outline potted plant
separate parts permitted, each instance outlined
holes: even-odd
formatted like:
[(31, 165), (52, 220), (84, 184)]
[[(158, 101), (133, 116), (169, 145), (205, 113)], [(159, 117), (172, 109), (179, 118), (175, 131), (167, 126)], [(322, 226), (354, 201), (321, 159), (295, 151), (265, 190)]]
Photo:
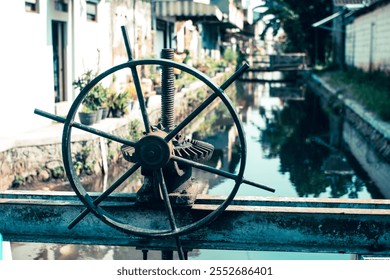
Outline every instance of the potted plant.
[(108, 102), (108, 89), (102, 87), (102, 89), (99, 93), (100, 97), (100, 108), (102, 111), (102, 119), (105, 119), (108, 115), (109, 111)]
[(127, 113), (128, 102), (130, 99), (128, 93), (125, 91), (119, 93), (115, 92), (110, 93), (108, 98), (108, 102), (110, 113), (112, 117), (121, 117), (125, 114)]
[[(86, 97), (83, 102), (87, 102), (90, 103), (89, 106), (92, 109), (97, 111), (97, 117), (96, 122), (98, 122), (107, 116), (108, 112), (106, 112), (105, 113), (105, 109), (107, 101), (107, 89), (104, 88), (101, 83), (99, 83), (93, 87)], [(108, 107), (107, 110), (108, 111)]]
[[(82, 102), (82, 108), (79, 114), (80, 122), (86, 125), (90, 125), (101, 120), (103, 117), (104, 110), (102, 108), (107, 99), (107, 90), (103, 87), (101, 83), (99, 83), (92, 88), (84, 98)], [(81, 90), (92, 80), (94, 76), (91, 69), (82, 75), (76, 80), (73, 83), (74, 88)]]
[(84, 105), (83, 104), (81, 111), (79, 111), (79, 118), (81, 123), (87, 125), (91, 125), (95, 123), (96, 123), (97, 117), (97, 113), (96, 109), (95, 111)]
[[(127, 111), (132, 109), (134, 104), (134, 102), (137, 98), (137, 93), (136, 88), (134, 82), (129, 82), (129, 83), (124, 91), (124, 93), (128, 96), (123, 96), (123, 98), (127, 98), (127, 107), (128, 107)], [(144, 88), (144, 94), (147, 95), (148, 91)]]
[[(90, 92), (89, 92), (82, 102), (82, 107), (78, 114), (79, 114), (79, 118), (81, 123), (87, 125), (91, 125), (96, 122), (96, 117), (97, 115), (96, 110), (94, 110), (93, 104), (91, 104), (92, 101)], [(93, 77), (92, 70), (88, 70), (88, 71), (82, 74), (77, 80), (73, 81), (73, 87), (81, 92), (84, 87), (91, 81)]]

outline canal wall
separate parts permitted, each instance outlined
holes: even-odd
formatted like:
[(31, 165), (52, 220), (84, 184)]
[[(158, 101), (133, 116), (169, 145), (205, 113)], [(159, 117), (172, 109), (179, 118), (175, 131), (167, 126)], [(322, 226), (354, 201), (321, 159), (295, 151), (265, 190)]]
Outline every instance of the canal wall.
[[(16, 139), (0, 139), (0, 190), (13, 189), (27, 189), (34, 186), (47, 186), (59, 185), (67, 183), (62, 160), (62, 132), (63, 124), (53, 123), (52, 125), (23, 134)], [(122, 144), (76, 129), (72, 129), (72, 153), (75, 169), (79, 176), (83, 177), (94, 174), (98, 175), (108, 170), (109, 166), (121, 163), (122, 157), (120, 149)], [(141, 131), (143, 124), (137, 101), (128, 114), (121, 118), (106, 118), (99, 123), (92, 125), (97, 129), (125, 138), (130, 138)], [(195, 109), (208, 94), (202, 81), (196, 81), (182, 88), (175, 93), (175, 123), (179, 122)], [(152, 124), (157, 124), (161, 114), (161, 95), (149, 96), (148, 105), (149, 118)], [(221, 85), (233, 71), (229, 70), (224, 73), (217, 73), (212, 79), (216, 84)]]
[[(65, 180), (65, 172), (62, 160), (62, 124), (54, 124), (42, 130), (40, 129), (24, 134), (8, 147), (3, 145), (0, 154), (0, 190), (13, 189), (28, 188), (37, 183), (46, 183), (50, 182), (52, 187), (62, 184)], [(99, 137), (73, 129), (71, 149), (75, 167), (77, 173), (82, 176), (102, 173), (105, 161), (115, 163), (119, 157), (120, 145), (114, 142), (103, 140)], [(129, 126), (124, 119), (107, 119), (98, 124), (94, 125), (95, 128), (123, 137), (129, 136)]]
[(308, 80), (308, 86), (314, 93), (320, 97), (321, 105), (330, 117), (330, 126), (332, 130), (331, 145), (340, 147), (347, 150), (352, 154), (386, 198), (390, 198), (390, 124), (381, 120), (371, 113), (367, 111), (359, 104), (352, 100), (345, 98), (340, 94), (341, 90), (333, 87), (313, 73)]

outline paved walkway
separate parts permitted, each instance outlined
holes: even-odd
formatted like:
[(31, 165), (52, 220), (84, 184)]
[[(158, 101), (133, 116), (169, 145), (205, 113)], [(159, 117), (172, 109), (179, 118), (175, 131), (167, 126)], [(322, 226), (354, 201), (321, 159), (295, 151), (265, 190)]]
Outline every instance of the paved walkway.
[[(4, 137), (0, 138), (0, 152), (16, 147), (20, 147), (42, 145), (54, 144), (61, 143), (62, 137), (63, 124), (54, 122), (52, 124), (10, 137)], [(106, 131), (111, 131), (121, 126), (126, 124), (129, 120), (126, 118), (107, 118), (91, 126), (91, 127), (108, 132)], [(72, 140), (87, 140), (97, 136), (93, 134), (82, 131), (78, 129), (74, 129), (72, 132)]]

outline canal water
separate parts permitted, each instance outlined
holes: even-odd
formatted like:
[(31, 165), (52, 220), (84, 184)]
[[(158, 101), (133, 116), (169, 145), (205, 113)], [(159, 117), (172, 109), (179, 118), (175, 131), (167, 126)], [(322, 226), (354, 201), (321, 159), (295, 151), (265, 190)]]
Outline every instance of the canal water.
[[(289, 85), (265, 83), (246, 83), (237, 86), (237, 94), (240, 105), (240, 111), (246, 136), (248, 154), (245, 174), (245, 178), (275, 188), (276, 193), (268, 193), (262, 190), (246, 185), (242, 185), (237, 195), (250, 196), (308, 197), (323, 198), (351, 198), (380, 199), (384, 197), (354, 159), (347, 153), (329, 144), (332, 133), (339, 133), (330, 131), (329, 117), (320, 108), (318, 98), (311, 92), (306, 92), (305, 88), (298, 85)], [(298, 259), (328, 259), (341, 260), (354, 258), (354, 256), (343, 254), (276, 252), (232, 251), (224, 253), (210, 250), (201, 250), (199, 255), (192, 259), (211, 259), (215, 258), (234, 259), (285, 259), (289, 260)], [(239, 152), (225, 147), (223, 153), (219, 152), (218, 167), (234, 173), (239, 164)], [(227, 179), (213, 177), (210, 181), (209, 194), (229, 194), (231, 182)], [(284, 91), (274, 91), (272, 87), (290, 87), (291, 95)], [(204, 140), (212, 143), (218, 137), (213, 134)], [(230, 126), (222, 126), (221, 130), (230, 130)], [(223, 157), (234, 160), (229, 161)], [(278, 95), (274, 92), (283, 94)]]
[[(376, 187), (350, 155), (329, 144), (332, 133), (327, 116), (321, 110), (314, 94), (307, 92), (302, 84), (289, 85), (274, 83), (246, 83), (235, 83), (235, 89), (227, 91), (237, 106), (246, 135), (247, 151), (247, 161), (244, 178), (275, 188), (277, 192), (271, 193), (246, 185), (242, 185), (237, 195), (248, 196), (311, 197), (326, 198), (384, 198)], [(215, 146), (215, 152), (209, 164), (223, 170), (235, 173), (240, 166), (240, 146), (237, 140), (235, 127), (223, 106), (217, 106), (207, 117), (202, 116), (204, 121), (190, 131), (197, 139), (207, 141)], [(18, 243), (13, 243), (13, 258), (18, 259), (142, 259), (142, 253), (134, 248), (107, 246)], [(208, 259), (269, 259), (351, 259), (352, 255), (313, 253), (272, 252), (200, 250), (194, 250), (189, 253), (189, 259), (195, 260)], [(194, 170), (193, 177), (199, 178), (206, 187), (208, 194), (229, 194), (233, 184), (231, 180), (205, 172)], [(149, 259), (160, 259), (160, 252), (149, 252)]]
[[(329, 120), (324, 112), (320, 108), (318, 98), (312, 93), (302, 91), (302, 97), (293, 96), (281, 98), (269, 95), (269, 84), (253, 84), (249, 90), (248, 84), (240, 88), (244, 96), (238, 96), (241, 103), (240, 111), (246, 136), (248, 153), (245, 174), (245, 178), (276, 188), (276, 193), (270, 193), (250, 186), (242, 185), (237, 195), (249, 195), (295, 197), (335, 198), (383, 198), (383, 196), (354, 159), (339, 147), (331, 146), (329, 142), (333, 132), (329, 130)], [(239, 164), (239, 149), (235, 149), (233, 144), (231, 150), (224, 146), (223, 151), (217, 150), (215, 154), (219, 161), (219, 166), (234, 173)], [(226, 194), (229, 189), (225, 184), (229, 184), (229, 180), (219, 177), (215, 181), (211, 181), (208, 194)], [(217, 121), (216, 126), (220, 130), (218, 134), (207, 137), (203, 140), (211, 143), (222, 142), (220, 136), (229, 134), (225, 130), (234, 129), (228, 126), (220, 126)]]

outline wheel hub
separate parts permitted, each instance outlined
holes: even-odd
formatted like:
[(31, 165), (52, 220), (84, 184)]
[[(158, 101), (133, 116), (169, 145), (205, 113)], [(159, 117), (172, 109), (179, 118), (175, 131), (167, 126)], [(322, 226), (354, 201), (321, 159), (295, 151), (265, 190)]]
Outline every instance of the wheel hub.
[(159, 169), (165, 166), (169, 162), (172, 152), (172, 146), (171, 142), (167, 142), (164, 140), (165, 132), (161, 131), (156, 131), (149, 134), (140, 139), (135, 146), (135, 153), (134, 155), (137, 162), (139, 162), (142, 167), (153, 170)]

